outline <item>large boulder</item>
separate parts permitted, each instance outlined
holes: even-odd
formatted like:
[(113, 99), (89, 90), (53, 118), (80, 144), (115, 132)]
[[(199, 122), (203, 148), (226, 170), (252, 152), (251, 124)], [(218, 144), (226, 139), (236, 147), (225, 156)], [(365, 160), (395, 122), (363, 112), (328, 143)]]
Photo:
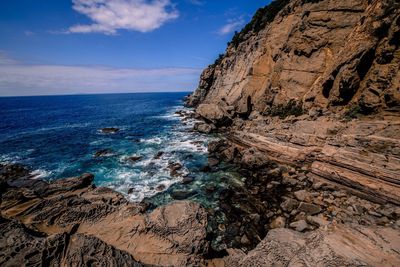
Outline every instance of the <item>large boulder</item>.
[(200, 104), (196, 110), (197, 115), (198, 114), (204, 119), (208, 122), (210, 122), (216, 125), (217, 126), (223, 126), (231, 124), (232, 120), (228, 114), (223, 108), (218, 105), (214, 104)]

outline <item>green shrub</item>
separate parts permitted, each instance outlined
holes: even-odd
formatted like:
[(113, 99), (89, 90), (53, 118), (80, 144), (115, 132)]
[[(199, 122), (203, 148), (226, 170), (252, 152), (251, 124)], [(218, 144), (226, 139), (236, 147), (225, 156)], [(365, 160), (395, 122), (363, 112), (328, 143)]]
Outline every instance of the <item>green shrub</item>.
[(283, 119), (289, 116), (293, 115), (297, 117), (305, 113), (302, 107), (302, 103), (300, 102), (298, 102), (292, 99), (285, 105), (281, 104), (276, 106), (271, 109), (271, 115), (274, 116), (278, 116), (282, 119)]

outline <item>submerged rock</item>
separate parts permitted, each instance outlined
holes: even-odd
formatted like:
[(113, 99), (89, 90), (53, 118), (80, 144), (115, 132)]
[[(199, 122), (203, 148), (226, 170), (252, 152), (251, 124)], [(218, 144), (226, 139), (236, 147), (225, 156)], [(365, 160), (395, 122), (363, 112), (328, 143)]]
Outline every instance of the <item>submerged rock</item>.
[(173, 190), (170, 194), (173, 199), (180, 200), (184, 200), (190, 198), (190, 197), (195, 195), (198, 193), (195, 191), (177, 190)]
[(182, 184), (189, 184), (193, 182), (194, 180), (194, 178), (190, 176), (187, 176), (182, 179)]

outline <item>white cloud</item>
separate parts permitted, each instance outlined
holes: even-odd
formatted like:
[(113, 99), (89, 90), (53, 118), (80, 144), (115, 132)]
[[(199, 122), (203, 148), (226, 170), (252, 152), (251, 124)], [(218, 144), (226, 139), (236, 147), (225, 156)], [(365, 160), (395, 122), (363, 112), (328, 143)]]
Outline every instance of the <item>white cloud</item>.
[(245, 22), (243, 18), (244, 17), (241, 17), (237, 19), (232, 19), (228, 20), (228, 22), (218, 30), (218, 34), (223, 35), (225, 35), (234, 32), (234, 31), (239, 29), (243, 26)]
[(36, 65), (22, 64), (13, 60), (8, 58), (0, 50), (0, 96), (20, 95), (65, 94), (90, 93), (140, 92), (163, 91), (190, 91), (196, 86), (201, 70), (190, 68), (170, 68), (148, 69), (120, 68), (115, 68), (96, 66), (78, 66), (56, 65)]
[(170, 0), (90, 0), (73, 0), (73, 9), (91, 19), (93, 23), (89, 24), (83, 24), (75, 25), (69, 28), (68, 33), (88, 33), (97, 32), (107, 34), (116, 34), (118, 30), (123, 30), (121, 29), (143, 32), (149, 32), (159, 28), (165, 23), (171, 20), (178, 18), (179, 14)]
[(4, 53), (6, 52), (0, 50), (0, 66), (3, 65), (15, 64), (18, 62), (8, 57), (7, 53)]

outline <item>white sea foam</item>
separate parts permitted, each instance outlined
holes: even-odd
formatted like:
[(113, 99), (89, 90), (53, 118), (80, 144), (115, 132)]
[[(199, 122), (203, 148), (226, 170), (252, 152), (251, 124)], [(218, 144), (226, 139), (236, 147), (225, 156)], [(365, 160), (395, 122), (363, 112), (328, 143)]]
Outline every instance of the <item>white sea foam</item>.
[(38, 169), (33, 171), (30, 174), (32, 175), (32, 179), (41, 179), (49, 177), (49, 176), (53, 173), (42, 169)]
[(156, 144), (158, 145), (162, 143), (163, 141), (163, 139), (159, 137), (155, 137), (155, 138), (144, 139), (140, 139), (140, 142), (142, 142), (150, 144)]

